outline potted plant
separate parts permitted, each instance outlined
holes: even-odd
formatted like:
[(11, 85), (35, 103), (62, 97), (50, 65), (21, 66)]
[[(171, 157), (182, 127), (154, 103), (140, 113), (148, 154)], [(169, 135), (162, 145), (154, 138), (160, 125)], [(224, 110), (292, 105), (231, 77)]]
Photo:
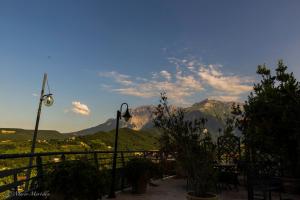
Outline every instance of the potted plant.
[(88, 200), (101, 199), (106, 190), (107, 181), (110, 175), (105, 171), (99, 171), (95, 166), (88, 162), (83, 160), (77, 160), (75, 161), (67, 161), (57, 164), (53, 169), (49, 170), (46, 176), (46, 189), (49, 190), (50, 195), (50, 199), (54, 199), (58, 200), (62, 199), (67, 200), (67, 199)]
[(218, 199), (216, 194), (213, 193), (215, 186), (215, 180), (214, 157), (214, 145), (211, 141), (210, 135), (204, 135), (203, 138), (197, 140), (199, 141), (197, 142), (192, 139), (188, 142), (189, 144), (185, 150), (186, 155), (181, 158), (180, 161), (186, 170), (188, 182), (188, 187), (191, 191), (187, 193), (187, 200), (214, 200)]
[(155, 165), (151, 160), (144, 158), (134, 158), (130, 160), (129, 160), (124, 168), (124, 172), (125, 176), (132, 187), (132, 192), (136, 194), (140, 194), (145, 193), (147, 189), (147, 185), (151, 177), (153, 177), (156, 170), (157, 169)]
[(162, 136), (169, 139), (168, 141), (164, 140), (161, 144), (162, 148), (165, 144), (171, 145), (173, 149), (173, 155), (185, 171), (187, 179), (189, 192), (186, 194), (188, 200), (216, 200), (218, 196), (212, 193), (215, 188), (215, 172), (213, 163), (214, 159), (214, 152), (215, 146), (212, 142), (209, 132), (205, 128), (206, 119), (200, 119), (188, 120), (185, 116), (184, 110), (180, 109), (173, 111), (168, 104), (166, 94), (162, 92), (161, 97), (161, 102), (156, 109), (154, 123), (156, 127), (162, 130)]

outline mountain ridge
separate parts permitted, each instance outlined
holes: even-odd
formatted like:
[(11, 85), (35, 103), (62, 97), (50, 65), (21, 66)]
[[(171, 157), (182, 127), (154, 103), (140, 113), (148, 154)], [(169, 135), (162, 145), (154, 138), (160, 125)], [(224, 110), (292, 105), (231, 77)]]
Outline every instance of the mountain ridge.
[[(212, 99), (205, 99), (201, 101), (196, 103), (195, 103), (188, 107), (182, 108), (186, 114), (186, 118), (190, 120), (203, 117), (208, 119), (207, 126), (209, 131), (213, 133), (213, 134), (217, 134), (219, 128), (223, 129), (224, 127), (226, 118), (231, 115), (231, 108), (233, 103), (243, 105), (243, 103), (239, 102), (234, 102), (232, 101), (228, 102)], [(121, 119), (119, 126), (121, 128), (129, 128), (135, 130), (145, 130), (153, 128), (153, 121), (154, 117), (155, 105), (143, 105), (129, 110), (132, 116), (128, 123)], [(116, 125), (116, 119), (110, 118), (103, 123), (93, 127), (70, 133), (69, 134), (77, 136), (94, 134), (98, 132), (106, 132), (115, 129)], [(180, 108), (175, 106), (174, 106), (174, 108)]]
[[(33, 136), (34, 130), (18, 128), (0, 128), (0, 140), (32, 140)], [(67, 135), (61, 133), (55, 130), (38, 130), (37, 139), (40, 140), (44, 140), (55, 139), (62, 140), (67, 138)]]

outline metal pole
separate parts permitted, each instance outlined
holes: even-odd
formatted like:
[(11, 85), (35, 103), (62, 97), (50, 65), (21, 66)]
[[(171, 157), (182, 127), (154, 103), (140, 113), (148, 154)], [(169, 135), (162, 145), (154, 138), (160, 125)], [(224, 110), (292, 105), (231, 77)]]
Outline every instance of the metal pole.
[(113, 158), (112, 175), (112, 179), (110, 192), (108, 198), (114, 198), (116, 197), (115, 192), (115, 186), (116, 170), (117, 153), (118, 137), (119, 121), (119, 120), (121, 116), (121, 111), (118, 110), (117, 113), (116, 131), (115, 139), (114, 150)]
[[(45, 72), (43, 79), (42, 88), (40, 98), (38, 110), (37, 115), (35, 127), (32, 143), (31, 150), (31, 154), (34, 154), (35, 150), (35, 148), (39, 123), (41, 112), (42, 104), (44, 95), (44, 91), (47, 79), (47, 75)], [(26, 181), (25, 187), (25, 191), (28, 191), (29, 187), (29, 182), (28, 178), (29, 179), (31, 175), (31, 169), (33, 161), (33, 156), (31, 156), (29, 162), (29, 166), (27, 171), (26, 178), (28, 181)]]

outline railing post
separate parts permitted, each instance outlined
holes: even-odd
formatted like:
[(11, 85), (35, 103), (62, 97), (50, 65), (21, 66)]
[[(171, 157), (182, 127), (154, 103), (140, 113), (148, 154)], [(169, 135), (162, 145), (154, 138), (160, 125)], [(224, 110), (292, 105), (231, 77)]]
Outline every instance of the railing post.
[(123, 152), (121, 152), (121, 156), (122, 168), (121, 183), (121, 189), (123, 192), (124, 186), (124, 171), (125, 163), (124, 156)]
[[(17, 182), (17, 173), (14, 173), (13, 176), (14, 180), (14, 184), (18, 183)], [(18, 186), (15, 186), (14, 188), (14, 192), (15, 192), (14, 196), (17, 196), (18, 190)]]
[(43, 190), (43, 187), (44, 185), (43, 181), (44, 177), (43, 179), (44, 174), (43, 171), (42, 160), (41, 156), (38, 155), (36, 158), (37, 170), (37, 174), (38, 188), (39, 190)]
[(64, 162), (66, 159), (65, 154), (62, 154), (61, 157), (62, 162)]
[(94, 152), (94, 159), (95, 165), (97, 169), (97, 170), (101, 170), (99, 168), (98, 157), (96, 152)]
[(253, 200), (254, 194), (253, 187), (252, 182), (253, 184), (252, 168), (248, 166), (247, 167), (247, 188), (248, 196), (248, 200)]
[(159, 151), (159, 156), (160, 158), (159, 163), (161, 167), (162, 173), (162, 177), (160, 178), (163, 178), (165, 171), (165, 169), (163, 157), (163, 152), (161, 151)]

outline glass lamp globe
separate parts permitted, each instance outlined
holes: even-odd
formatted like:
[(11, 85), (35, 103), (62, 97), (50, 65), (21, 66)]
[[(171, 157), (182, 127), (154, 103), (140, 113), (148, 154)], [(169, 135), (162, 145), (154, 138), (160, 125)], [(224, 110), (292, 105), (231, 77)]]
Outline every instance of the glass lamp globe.
[(122, 117), (124, 118), (127, 123), (131, 117), (132, 117), (130, 113), (129, 114), (129, 110), (127, 107), (126, 111)]
[(53, 97), (51, 96), (53, 95), (47, 95), (45, 99), (44, 100), (44, 104), (45, 106), (49, 106), (53, 105), (54, 101)]

